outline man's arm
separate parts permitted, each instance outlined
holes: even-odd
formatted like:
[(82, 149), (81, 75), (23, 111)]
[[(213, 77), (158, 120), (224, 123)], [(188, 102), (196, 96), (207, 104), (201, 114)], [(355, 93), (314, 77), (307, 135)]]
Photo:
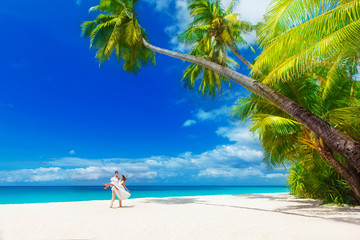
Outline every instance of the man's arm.
[(111, 183), (110, 184), (106, 184), (105, 183), (106, 187), (111, 186), (115, 187), (118, 191), (119, 190), (117, 186)]

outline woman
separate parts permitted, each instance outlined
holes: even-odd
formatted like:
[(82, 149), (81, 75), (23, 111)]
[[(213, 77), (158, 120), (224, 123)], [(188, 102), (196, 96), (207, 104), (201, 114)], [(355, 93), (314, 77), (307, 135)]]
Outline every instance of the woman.
[(119, 180), (118, 176), (118, 172), (115, 172), (115, 176), (111, 178), (111, 183), (107, 184), (104, 184), (106, 189), (110, 186), (112, 186), (112, 199), (110, 207), (111, 209), (113, 205), (113, 203), (115, 200), (115, 195), (118, 197), (119, 201), (119, 207), (122, 207), (122, 200), (128, 199), (130, 196), (131, 195), (125, 184), (125, 181), (128, 179), (123, 175), (122, 174)]

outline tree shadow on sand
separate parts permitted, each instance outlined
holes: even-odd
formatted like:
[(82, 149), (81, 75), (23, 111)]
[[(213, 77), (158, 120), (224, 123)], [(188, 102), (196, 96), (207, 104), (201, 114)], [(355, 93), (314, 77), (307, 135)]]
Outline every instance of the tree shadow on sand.
[(322, 201), (320, 200), (300, 198), (296, 198), (291, 195), (287, 193), (282, 193), (280, 194), (255, 194), (237, 195), (233, 195), (231, 196), (236, 197), (250, 199), (264, 199), (268, 200), (285, 202), (290, 203), (296, 203), (297, 206), (300, 206), (301, 203), (301, 207), (311, 208), (312, 207), (316, 207), (322, 204)]
[(155, 199), (146, 199), (145, 202), (146, 203), (167, 204), (165, 205), (178, 204), (188, 204), (204, 202), (199, 200), (198, 198), (157, 198), (159, 199), (153, 198)]
[(120, 208), (134, 208), (136, 206), (134, 205), (131, 205), (127, 206), (123, 206)]
[(341, 206), (327, 205), (321, 205), (323, 201), (311, 199), (305, 199), (297, 198), (288, 194), (252, 194), (250, 195), (231, 195), (235, 197), (251, 199), (266, 199), (272, 201), (279, 201), (288, 203), (287, 206), (282, 207), (271, 210), (261, 209), (257, 209), (255, 210), (268, 211), (285, 214), (301, 216), (305, 217), (318, 218), (343, 222), (360, 225), (360, 208), (358, 207)]
[(170, 205), (181, 204), (197, 204), (220, 207), (228, 207), (247, 210), (267, 212), (290, 215), (311, 218), (315, 218), (348, 223), (353, 224), (360, 225), (360, 208), (331, 206), (327, 205), (320, 205), (322, 201), (307, 199), (297, 199), (287, 194), (272, 195), (260, 194), (253, 194), (249, 195), (232, 195), (232, 197), (237, 197), (247, 199), (267, 199), (271, 201), (276, 201), (287, 202), (286, 206), (274, 209), (267, 209), (231, 204), (214, 203), (203, 198), (192, 197), (190, 198), (174, 198), (146, 199), (143, 203), (150, 203)]

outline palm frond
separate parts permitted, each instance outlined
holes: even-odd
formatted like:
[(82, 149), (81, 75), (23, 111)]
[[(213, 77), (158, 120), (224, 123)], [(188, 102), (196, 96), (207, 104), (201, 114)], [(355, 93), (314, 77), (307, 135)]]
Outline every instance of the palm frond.
[(269, 9), (264, 16), (264, 20), (265, 24), (260, 27), (258, 33), (260, 46), (268, 45), (276, 41), (277, 37), (283, 33), (286, 32), (293, 27), (301, 24), (319, 15), (323, 12), (327, 11), (333, 7), (335, 1), (309, 0), (278, 0), (272, 2)]
[(318, 66), (315, 62), (331, 58), (337, 57), (343, 49), (359, 49), (359, 40), (358, 36), (360, 33), (359, 27), (360, 23), (360, 3), (357, 1), (353, 1), (339, 6), (304, 23), (294, 27), (284, 34), (279, 37), (276, 41), (265, 47), (264, 51), (259, 57), (254, 66), (256, 70), (268, 65), (273, 66), (272, 70), (264, 81), (264, 83), (268, 83), (272, 81), (278, 81), (290, 78), (297, 74), (305, 73)]
[(138, 72), (143, 65), (147, 65), (150, 61), (155, 65), (155, 56), (154, 52), (144, 47), (142, 41), (143, 38), (149, 41), (144, 29), (140, 26), (137, 20), (134, 16), (134, 3), (137, 1), (113, 0), (100, 0), (99, 5), (91, 8), (90, 11), (100, 11), (100, 14), (92, 21), (87, 21), (82, 24), (82, 35), (90, 38), (90, 47), (97, 49), (96, 57), (97, 57), (101, 66), (106, 60), (110, 60), (111, 55), (115, 53), (118, 64), (123, 61), (123, 69), (130, 72)]

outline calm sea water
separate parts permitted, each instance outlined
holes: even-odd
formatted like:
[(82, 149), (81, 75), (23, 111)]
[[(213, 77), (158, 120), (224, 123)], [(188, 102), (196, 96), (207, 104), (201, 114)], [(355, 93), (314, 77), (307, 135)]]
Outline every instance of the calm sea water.
[[(0, 204), (40, 203), (51, 202), (67, 202), (78, 201), (101, 200), (109, 200), (111, 197), (111, 189), (104, 190), (102, 186), (54, 186), (56, 187), (45, 186), (27, 187), (0, 187)], [(275, 193), (288, 192), (288, 188), (284, 186), (280, 187), (248, 186), (130, 186), (128, 187), (131, 192), (131, 198), (158, 197), (156, 198), (167, 197), (192, 196), (215, 195), (222, 195), (263, 193)]]

